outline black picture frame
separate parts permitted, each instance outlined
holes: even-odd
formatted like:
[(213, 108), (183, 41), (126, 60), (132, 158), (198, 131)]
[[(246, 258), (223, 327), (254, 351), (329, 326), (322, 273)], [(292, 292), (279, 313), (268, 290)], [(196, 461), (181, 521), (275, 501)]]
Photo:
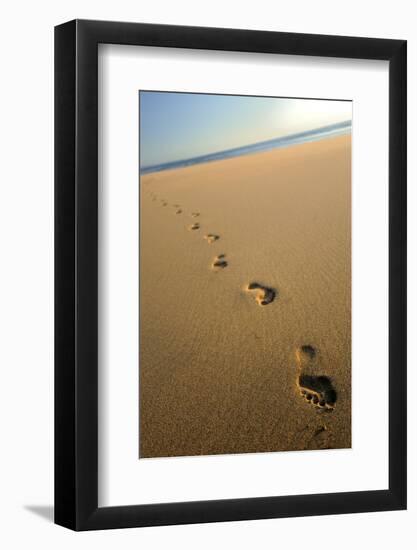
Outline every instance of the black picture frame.
[[(212, 28), (206, 28), (79, 20), (74, 20), (55, 27), (55, 523), (74, 530), (86, 530), (303, 516), (406, 509), (406, 111), (406, 40), (394, 40)], [(110, 507), (98, 507), (98, 500), (98, 258), (98, 44), (118, 44), (347, 58), (385, 60), (389, 61), (389, 488), (385, 490), (238, 499)]]

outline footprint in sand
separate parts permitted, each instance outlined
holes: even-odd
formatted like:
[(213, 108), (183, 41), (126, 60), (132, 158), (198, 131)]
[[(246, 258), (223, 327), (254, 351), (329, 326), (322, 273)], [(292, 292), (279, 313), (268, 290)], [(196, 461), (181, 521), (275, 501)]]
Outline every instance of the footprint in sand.
[(262, 285), (255, 282), (251, 282), (247, 287), (246, 291), (256, 291), (256, 300), (259, 305), (264, 306), (269, 304), (273, 302), (277, 294), (276, 290)]
[(176, 214), (181, 214), (182, 212), (182, 208), (181, 210), (180, 208), (176, 210)]
[(298, 448), (303, 450), (324, 449), (329, 449), (333, 447), (333, 436), (331, 430), (324, 424), (308, 424), (297, 432), (295, 439), (295, 442)]
[(200, 224), (198, 223), (193, 223), (193, 224), (188, 227), (189, 231), (196, 230), (200, 229)]
[(164, 200), (161, 200), (162, 206), (167, 206), (168, 204), (168, 202)]
[(320, 368), (318, 355), (318, 351), (311, 345), (302, 345), (295, 353), (299, 370), (299, 374), (297, 378), (297, 386), (299, 387), (300, 393), (305, 399), (319, 409), (325, 410), (330, 412), (334, 410), (337, 394), (329, 378), (325, 376), (318, 374)]
[(314, 432), (307, 448), (318, 449), (329, 449), (333, 448), (333, 436), (326, 425), (322, 425), (316, 428)]
[(226, 268), (228, 266), (228, 262), (225, 259), (226, 254), (221, 254), (217, 256), (216, 256), (212, 264), (212, 268), (217, 271), (218, 270)]
[(200, 213), (198, 212), (194, 212), (190, 214), (192, 215), (191, 216), (195, 218), (195, 217), (199, 217), (200, 215)]
[(220, 238), (220, 236), (215, 234), (208, 234), (204, 236), (204, 239), (210, 244), (216, 241)]

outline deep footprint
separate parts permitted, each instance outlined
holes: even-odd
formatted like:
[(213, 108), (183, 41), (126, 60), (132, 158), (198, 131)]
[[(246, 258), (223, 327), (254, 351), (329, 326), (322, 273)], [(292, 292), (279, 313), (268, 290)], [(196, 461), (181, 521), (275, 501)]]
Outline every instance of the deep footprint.
[(225, 268), (228, 266), (228, 262), (225, 259), (225, 254), (219, 254), (214, 260), (212, 266), (212, 268), (216, 270)]
[(297, 384), (300, 390), (300, 394), (309, 402), (319, 409), (333, 412), (337, 398), (337, 394), (332, 384), (331, 380), (327, 376), (314, 374), (318, 371), (318, 352), (312, 345), (304, 345), (296, 350), (296, 358), (300, 372), (297, 379)]
[(194, 230), (196, 230), (200, 229), (200, 225), (199, 223), (195, 223), (191, 225), (187, 228), (191, 231)]
[(267, 287), (255, 282), (251, 282), (247, 287), (247, 291), (256, 291), (256, 300), (259, 305), (264, 306), (269, 304), (273, 302), (277, 294), (275, 289)]
[(207, 234), (209, 235), (205, 235), (204, 238), (210, 244), (218, 240), (220, 237), (219, 235), (211, 234)]

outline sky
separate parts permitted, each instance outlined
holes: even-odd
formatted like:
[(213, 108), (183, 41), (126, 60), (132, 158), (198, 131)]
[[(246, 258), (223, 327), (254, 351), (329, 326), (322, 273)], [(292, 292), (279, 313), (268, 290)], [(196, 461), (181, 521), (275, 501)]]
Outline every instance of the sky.
[(139, 95), (140, 117), (140, 167), (148, 167), (179, 160), (187, 159), (292, 134), (352, 119), (352, 103), (348, 101), (338, 101), (237, 96), (164, 92), (145, 92), (141, 91)]

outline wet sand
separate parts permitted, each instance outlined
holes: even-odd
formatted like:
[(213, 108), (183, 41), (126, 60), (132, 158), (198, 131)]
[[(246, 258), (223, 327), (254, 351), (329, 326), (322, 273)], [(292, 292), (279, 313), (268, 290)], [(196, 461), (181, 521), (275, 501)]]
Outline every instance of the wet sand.
[(140, 457), (153, 457), (339, 448), (351, 446), (351, 138), (347, 135), (260, 153), (141, 176), (140, 359)]

